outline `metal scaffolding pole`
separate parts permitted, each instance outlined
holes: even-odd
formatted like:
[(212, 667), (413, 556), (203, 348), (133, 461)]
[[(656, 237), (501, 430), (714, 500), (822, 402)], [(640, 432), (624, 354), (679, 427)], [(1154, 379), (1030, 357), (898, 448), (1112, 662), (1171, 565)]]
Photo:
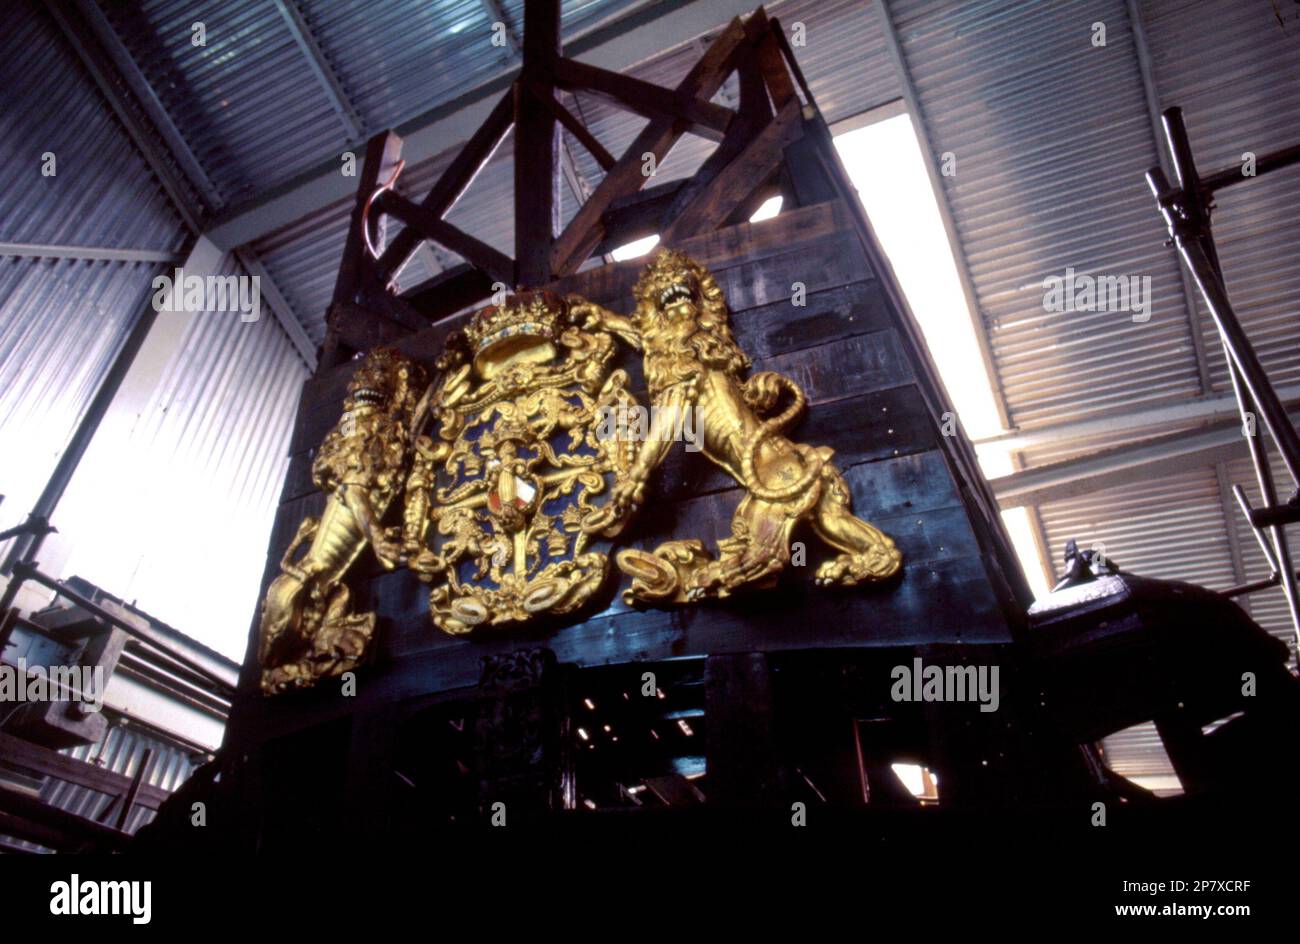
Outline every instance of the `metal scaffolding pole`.
[[(1276, 578), (1262, 583), (1259, 590), (1280, 582), (1286, 599), (1296, 637), (1300, 642), (1300, 603), (1296, 576), (1284, 525), (1300, 520), (1300, 437), (1272, 385), (1228, 297), (1210, 223), (1212, 192), (1249, 178), (1239, 169), (1226, 169), (1202, 179), (1197, 172), (1181, 108), (1166, 109), (1161, 116), (1177, 181), (1173, 186), (1159, 167), (1150, 169), (1146, 176), (1174, 243), (1204, 298), (1220, 335), (1249, 450), (1263, 501), (1261, 509), (1247, 509), (1248, 521), (1258, 534), (1267, 528), (1274, 552), (1268, 556)], [(1279, 504), (1264, 439), (1255, 429), (1257, 416), (1273, 439), (1296, 490), (1286, 503)], [(1300, 162), (1300, 146), (1259, 157), (1254, 168), (1256, 175)]]

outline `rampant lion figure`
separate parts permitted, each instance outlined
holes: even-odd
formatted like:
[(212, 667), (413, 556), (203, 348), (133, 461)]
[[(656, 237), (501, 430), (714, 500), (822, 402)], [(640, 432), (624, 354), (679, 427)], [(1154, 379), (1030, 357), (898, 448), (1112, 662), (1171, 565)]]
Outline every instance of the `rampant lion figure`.
[[(738, 588), (770, 585), (790, 561), (790, 534), (807, 519), (819, 537), (841, 553), (820, 565), (815, 574), (817, 584), (851, 586), (862, 582), (885, 580), (900, 571), (901, 555), (890, 538), (852, 514), (850, 492), (840, 472), (831, 464), (832, 449), (791, 443), (781, 432), (799, 417), (807, 399), (792, 380), (771, 371), (744, 377), (751, 363), (733, 339), (724, 292), (706, 269), (682, 253), (665, 249), (646, 268), (635, 288), (636, 311), (626, 318), (576, 296), (569, 298), (571, 314), (620, 337), (643, 352), (645, 375), (655, 412), (630, 474), (614, 486), (609, 501), (584, 521), (583, 530), (601, 533), (637, 510), (644, 501), (647, 480), (672, 447), (674, 419), (693, 409), (703, 434), (703, 452), (747, 490), (733, 517), (731, 537), (720, 542), (716, 560), (698, 540), (671, 540), (652, 552), (624, 549), (617, 557), (618, 566), (635, 579), (624, 596), (630, 603), (680, 603), (725, 597)], [(774, 413), (784, 394), (789, 404)]]
[[(385, 569), (395, 568), (402, 556), (401, 544), (382, 527), (382, 520), (404, 485), (412, 451), (412, 431), (422, 410), (426, 379), (423, 368), (389, 348), (373, 349), (360, 364), (349, 385), (341, 419), (323, 440), (313, 467), (313, 480), (327, 498), (322, 516), (305, 518), (281, 561), (281, 573), (269, 587), (262, 607), (259, 647), (263, 691), (268, 694), (309, 686), (322, 677), (335, 676), (360, 665), (375, 629), (374, 613), (352, 613), (346, 575), (368, 546)], [(308, 541), (306, 552), (294, 558)]]

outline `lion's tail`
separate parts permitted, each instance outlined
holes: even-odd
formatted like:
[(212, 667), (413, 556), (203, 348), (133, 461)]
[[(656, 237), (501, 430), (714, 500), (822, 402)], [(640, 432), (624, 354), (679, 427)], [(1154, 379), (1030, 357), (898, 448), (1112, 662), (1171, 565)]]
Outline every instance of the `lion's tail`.
[(769, 489), (760, 482), (754, 464), (758, 449), (763, 440), (783, 429), (797, 418), (806, 406), (806, 397), (800, 387), (788, 378), (775, 372), (768, 371), (754, 374), (744, 384), (742, 391), (745, 402), (758, 413), (764, 413), (778, 402), (783, 391), (790, 393), (791, 403), (780, 413), (763, 421), (757, 433), (742, 454), (742, 473), (750, 492), (761, 500), (773, 502), (786, 501), (806, 491), (819, 476), (819, 467), (811, 467), (796, 481), (780, 488)]

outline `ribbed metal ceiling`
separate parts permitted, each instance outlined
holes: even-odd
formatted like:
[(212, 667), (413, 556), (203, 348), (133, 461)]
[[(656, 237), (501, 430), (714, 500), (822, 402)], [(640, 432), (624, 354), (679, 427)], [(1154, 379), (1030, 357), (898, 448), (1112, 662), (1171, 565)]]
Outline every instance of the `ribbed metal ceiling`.
[[(327, 96), (274, 4), (263, 0), (200, 0), (151, 0), (138, 4), (101, 3), (103, 10), (216, 189), (219, 202), (227, 205), (253, 192), (288, 179), (317, 162), (322, 154), (342, 152), (348, 138)], [(205, 45), (195, 45), (194, 24), (204, 26)]]
[[(1260, 155), (1295, 143), (1300, 122), (1300, 25), (1281, 23), (1270, 3), (1243, 4), (1226, 0), (1209, 0), (1196, 5), (1196, 15), (1190, 15), (1186, 3), (1169, 0), (1149, 0), (1141, 5), (1151, 47), (1153, 68), (1161, 107), (1182, 106), (1199, 169), (1203, 174), (1242, 165), (1244, 152)], [(1300, 379), (1300, 345), (1297, 341), (1297, 313), (1300, 309), (1300, 274), (1291, 262), (1300, 234), (1296, 195), (1300, 188), (1300, 169), (1295, 167), (1241, 183), (1217, 193), (1214, 230), (1227, 284), (1242, 321), (1276, 385)], [(1198, 298), (1211, 375), (1216, 389), (1228, 388), (1223, 351), (1214, 328)]]
[[(1158, 157), (1124, 3), (1081, 0), (1048, 4), (999, 0), (956, 5), (918, 0), (889, 4), (935, 152), (955, 155), (956, 173), (943, 179), (991, 342), (1011, 421), (1024, 427), (1199, 391), (1193, 344), (1174, 254), (1162, 245), (1159, 222), (1142, 176)], [(1135, 324), (1125, 312), (1061, 313), (1044, 310), (1044, 279), (1065, 274), (1068, 266), (1078, 273), (1150, 276), (1155, 300), (1149, 323)], [(1106, 23), (1106, 46), (1093, 47), (1091, 23)]]

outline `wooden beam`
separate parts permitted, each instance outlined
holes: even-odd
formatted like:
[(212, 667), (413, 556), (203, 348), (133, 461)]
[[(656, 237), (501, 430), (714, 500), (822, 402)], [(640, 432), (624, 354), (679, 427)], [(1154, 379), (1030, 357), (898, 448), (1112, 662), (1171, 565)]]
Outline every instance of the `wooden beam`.
[(686, 180), (676, 180), (665, 184), (652, 187), (618, 200), (607, 210), (602, 219), (605, 236), (595, 249), (596, 255), (606, 254), (633, 240), (660, 233), (668, 209), (673, 203), (676, 196), (690, 182)]
[(327, 321), (327, 332), (317, 369), (327, 369), (346, 359), (349, 353), (340, 346), (341, 335), (347, 331), (336, 320), (342, 303), (353, 303), (362, 287), (377, 276), (374, 261), (369, 257), (363, 226), (367, 225), (366, 206), (377, 187), (391, 176), (400, 161), (402, 140), (390, 130), (375, 135), (368, 142), (363, 166), (359, 178)]
[(756, 54), (757, 62), (773, 104), (778, 111), (790, 100), (796, 97), (792, 80), (781, 51), (780, 41), (774, 32), (780, 28), (775, 22), (767, 22), (764, 15), (765, 29), (756, 46)]
[(333, 301), (352, 300), (369, 274), (366, 270), (370, 262), (363, 228), (366, 206), (375, 190), (385, 181), (389, 179), (399, 163), (402, 145), (401, 138), (391, 131), (385, 131), (372, 137), (368, 143), (355, 199), (333, 296)]
[[(6, 762), (43, 776), (48, 776), (115, 796), (123, 796), (131, 789), (132, 781), (123, 775), (104, 769), (6, 733), (0, 732), (0, 754)], [(134, 799), (135, 803), (157, 810), (170, 793), (148, 784), (141, 784)]]
[[(535, 0), (525, 5), (524, 22), (523, 61), (520, 80), (514, 86), (515, 114), (514, 166), (515, 238), (515, 267), (517, 282), (539, 287), (550, 281), (552, 248), (560, 225), (560, 131), (556, 116), (550, 105), (554, 98), (556, 66), (560, 56), (560, 0)], [(541, 99), (545, 107), (537, 108), (531, 99)]]
[[(483, 123), (456, 156), (421, 203), (424, 208), (441, 218), (449, 211), (495, 152), (512, 124), (514, 113), (514, 97), (510, 90), (501, 98)], [(420, 242), (420, 234), (405, 229), (389, 245), (382, 254), (376, 266), (381, 280), (386, 282), (403, 267)]]
[(515, 283), (515, 262), (499, 251), (449, 223), (432, 211), (389, 190), (382, 196), (379, 206), (382, 210), (398, 218), (423, 236), (462, 256), (465, 260), (481, 269), (495, 280), (502, 282), (509, 287)]
[[(557, 239), (552, 253), (551, 269), (558, 278), (575, 272), (592, 250), (604, 238), (603, 215), (616, 198), (638, 191), (647, 182), (642, 170), (643, 154), (652, 153), (656, 162), (662, 161), (683, 132), (677, 119), (660, 118), (653, 120), (644, 128)], [(746, 36), (740, 19), (733, 19), (678, 86), (678, 94), (707, 100), (715, 94), (731, 70), (735, 54)]]
[(6, 788), (0, 787), (0, 810), (7, 814), (6, 821), (12, 823), (21, 829), (24, 822), (31, 823), (50, 831), (48, 835), (61, 834), (67, 838), (61, 847), (63, 851), (80, 851), (88, 842), (96, 851), (119, 850), (129, 845), (130, 835), (97, 823), (89, 819), (56, 806), (50, 805), (35, 797)]
[(721, 140), (735, 115), (734, 111), (723, 106), (623, 74), (567, 59), (560, 59), (557, 64), (557, 85), (571, 91), (580, 89), (603, 99), (616, 106), (651, 119), (683, 120), (690, 123), (690, 131), (716, 141)]
[(802, 115), (798, 99), (790, 98), (778, 114), (707, 186), (690, 199), (662, 237), (664, 245), (673, 245), (682, 238), (713, 230), (723, 224), (736, 208), (767, 180), (782, 161), (784, 148), (802, 135)]
[(493, 280), (479, 269), (466, 262), (442, 272), (412, 288), (402, 296), (429, 321), (435, 322), (486, 298), (492, 293)]
[(578, 140), (604, 170), (608, 171), (615, 164), (615, 159), (571, 111), (563, 106), (553, 95), (545, 95), (541, 87), (530, 81), (528, 89), (535, 99), (552, 112), (560, 123)]

